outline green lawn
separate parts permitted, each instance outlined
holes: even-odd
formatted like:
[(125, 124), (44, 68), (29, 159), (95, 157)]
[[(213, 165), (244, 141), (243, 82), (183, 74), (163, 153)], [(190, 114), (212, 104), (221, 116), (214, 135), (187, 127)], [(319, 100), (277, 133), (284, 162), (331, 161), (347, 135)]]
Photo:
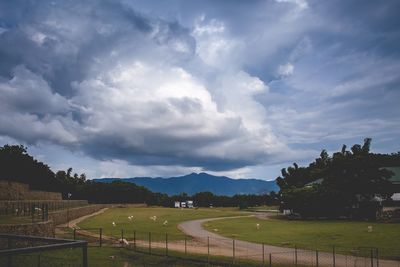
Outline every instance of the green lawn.
[[(165, 208), (154, 207), (148, 208), (129, 207), (127, 208), (112, 208), (103, 213), (88, 219), (78, 224), (80, 228), (103, 228), (103, 234), (106, 235), (119, 237), (121, 234), (121, 229), (124, 229), (125, 236), (132, 238), (133, 232), (135, 230), (139, 239), (142, 234), (147, 238), (148, 232), (152, 232), (152, 239), (155, 240), (160, 239), (165, 240), (165, 233), (168, 233), (170, 240), (183, 239), (183, 236), (177, 228), (178, 224), (184, 221), (192, 220), (196, 219), (239, 215), (244, 214), (236, 208), (219, 208), (187, 209)], [(149, 218), (156, 215), (158, 220), (154, 221)], [(132, 220), (128, 220), (128, 216), (133, 216)], [(164, 221), (168, 221), (168, 225), (163, 225)], [(112, 222), (115, 222), (116, 226), (112, 226)]]
[[(357, 222), (341, 221), (304, 221), (277, 219), (263, 220), (255, 218), (241, 218), (237, 219), (229, 219), (207, 222), (202, 226), (211, 231), (218, 228), (218, 234), (243, 240), (269, 244), (280, 246), (284, 246), (315, 249), (330, 251), (333, 245), (344, 248), (367, 247), (376, 247), (380, 248), (383, 254), (400, 256), (400, 224), (390, 223)], [(372, 226), (372, 232), (368, 232), (368, 226)], [(260, 229), (257, 231), (256, 224), (260, 224)]]
[[(32, 223), (32, 217), (28, 216), (17, 216), (4, 215), (0, 216), (0, 224), (19, 224)], [(35, 218), (35, 222), (40, 221), (40, 218)]]

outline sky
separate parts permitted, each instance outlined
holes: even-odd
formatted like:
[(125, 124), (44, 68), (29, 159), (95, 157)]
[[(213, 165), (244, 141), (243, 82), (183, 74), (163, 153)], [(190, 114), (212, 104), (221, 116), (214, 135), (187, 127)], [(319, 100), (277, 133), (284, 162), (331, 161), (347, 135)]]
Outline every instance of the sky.
[(372, 138), (372, 151), (382, 153), (400, 152), (400, 16), (400, 0), (371, 1), (361, 0), (268, 0), (196, 1), (178, 0), (156, 1), (77, 1), (13, 1), (1, 0), (0, 5), (0, 144), (22, 144), (28, 146), (28, 152), (47, 164), (55, 171), (71, 167), (77, 172), (86, 173), (89, 178), (109, 177), (161, 176), (165, 177), (197, 172), (205, 172), (237, 178), (275, 179), (280, 173), (280, 169), (296, 162), (303, 166), (319, 156), (322, 149), (332, 152), (340, 150), (342, 145), (360, 144), (366, 136)]

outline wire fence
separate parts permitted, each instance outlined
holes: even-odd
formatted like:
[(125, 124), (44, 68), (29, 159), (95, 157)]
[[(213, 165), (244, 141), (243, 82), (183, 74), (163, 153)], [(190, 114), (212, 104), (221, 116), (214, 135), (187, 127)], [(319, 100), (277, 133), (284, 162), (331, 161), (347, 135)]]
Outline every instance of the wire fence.
[(88, 205), (88, 200), (52, 200), (50, 201), (0, 201), (0, 215), (28, 216), (30, 216), (35, 213), (35, 209), (40, 208), (45, 205), (49, 212), (65, 209), (79, 207)]
[(29, 236), (12, 235), (6, 234), (0, 234), (0, 266), (9, 267), (28, 267), (33, 266), (37, 267), (58, 266), (78, 266), (87, 267), (88, 265), (87, 250), (87, 241), (77, 241), (53, 238), (49, 238)]
[(93, 246), (100, 246), (104, 243), (127, 248), (132, 251), (168, 257), (177, 257), (189, 259), (195, 258), (202, 260), (206, 264), (213, 264), (243, 266), (300, 266), (318, 266), (349, 267), (400, 267), (400, 251), (398, 248), (390, 249), (380, 249), (373, 247), (364, 247), (350, 248), (333, 246), (322, 250), (276, 247), (265, 244), (258, 244), (229, 238), (219, 237), (215, 235), (199, 238), (195, 238), (181, 234), (156, 233), (122, 229), (115, 229), (104, 232), (99, 228), (93, 229), (76, 229), (69, 233), (75, 239), (87, 240)]

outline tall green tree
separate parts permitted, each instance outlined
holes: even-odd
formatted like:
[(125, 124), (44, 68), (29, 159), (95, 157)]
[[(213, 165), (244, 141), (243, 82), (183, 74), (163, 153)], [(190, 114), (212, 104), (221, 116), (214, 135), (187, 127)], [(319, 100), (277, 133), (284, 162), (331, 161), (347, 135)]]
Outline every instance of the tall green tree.
[(347, 151), (344, 144), (340, 152), (335, 152), (331, 158), (325, 150), (321, 152), (320, 156), (306, 168), (290, 167), (286, 170), (282, 170), (282, 177), (277, 177), (277, 182), (281, 189), (282, 199), (285, 208), (290, 208), (300, 213), (304, 216), (346, 216), (373, 217), (379, 201), (384, 201), (390, 198), (393, 193), (393, 188), (389, 179), (394, 173), (382, 167), (382, 163), (370, 152), (371, 138), (365, 138), (363, 145), (356, 144), (351, 147), (351, 151)]

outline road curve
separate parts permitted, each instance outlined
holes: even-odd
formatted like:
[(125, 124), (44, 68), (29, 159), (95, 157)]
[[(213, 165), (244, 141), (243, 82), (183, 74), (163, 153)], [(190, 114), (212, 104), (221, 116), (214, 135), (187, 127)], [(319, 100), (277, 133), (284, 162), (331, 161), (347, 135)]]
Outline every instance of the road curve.
[[(214, 232), (209, 232), (202, 227), (203, 223), (211, 221), (236, 218), (245, 216), (237, 216), (233, 217), (226, 217), (203, 219), (188, 221), (182, 223), (178, 225), (179, 229), (186, 234), (193, 237), (197, 242), (205, 244), (209, 243), (214, 249), (218, 247), (221, 251), (231, 251), (228, 255), (234, 255), (239, 258), (240, 257), (269, 261), (269, 253), (273, 262), (286, 263), (293, 264), (294, 259), (297, 258), (297, 263), (307, 266), (314, 266), (318, 264), (318, 266), (333, 266), (333, 261), (337, 267), (358, 266), (376, 266), (378, 263), (380, 267), (400, 267), (400, 261), (384, 260), (379, 260), (379, 263), (374, 258), (372, 265), (370, 258), (359, 257), (347, 255), (336, 254), (334, 258), (332, 253), (311, 251), (311, 250), (296, 249), (267, 245), (239, 240), (232, 241), (233, 239), (219, 235)], [(316, 261), (316, 253), (319, 259), (318, 263)], [(233, 253), (233, 247), (235, 251)]]

